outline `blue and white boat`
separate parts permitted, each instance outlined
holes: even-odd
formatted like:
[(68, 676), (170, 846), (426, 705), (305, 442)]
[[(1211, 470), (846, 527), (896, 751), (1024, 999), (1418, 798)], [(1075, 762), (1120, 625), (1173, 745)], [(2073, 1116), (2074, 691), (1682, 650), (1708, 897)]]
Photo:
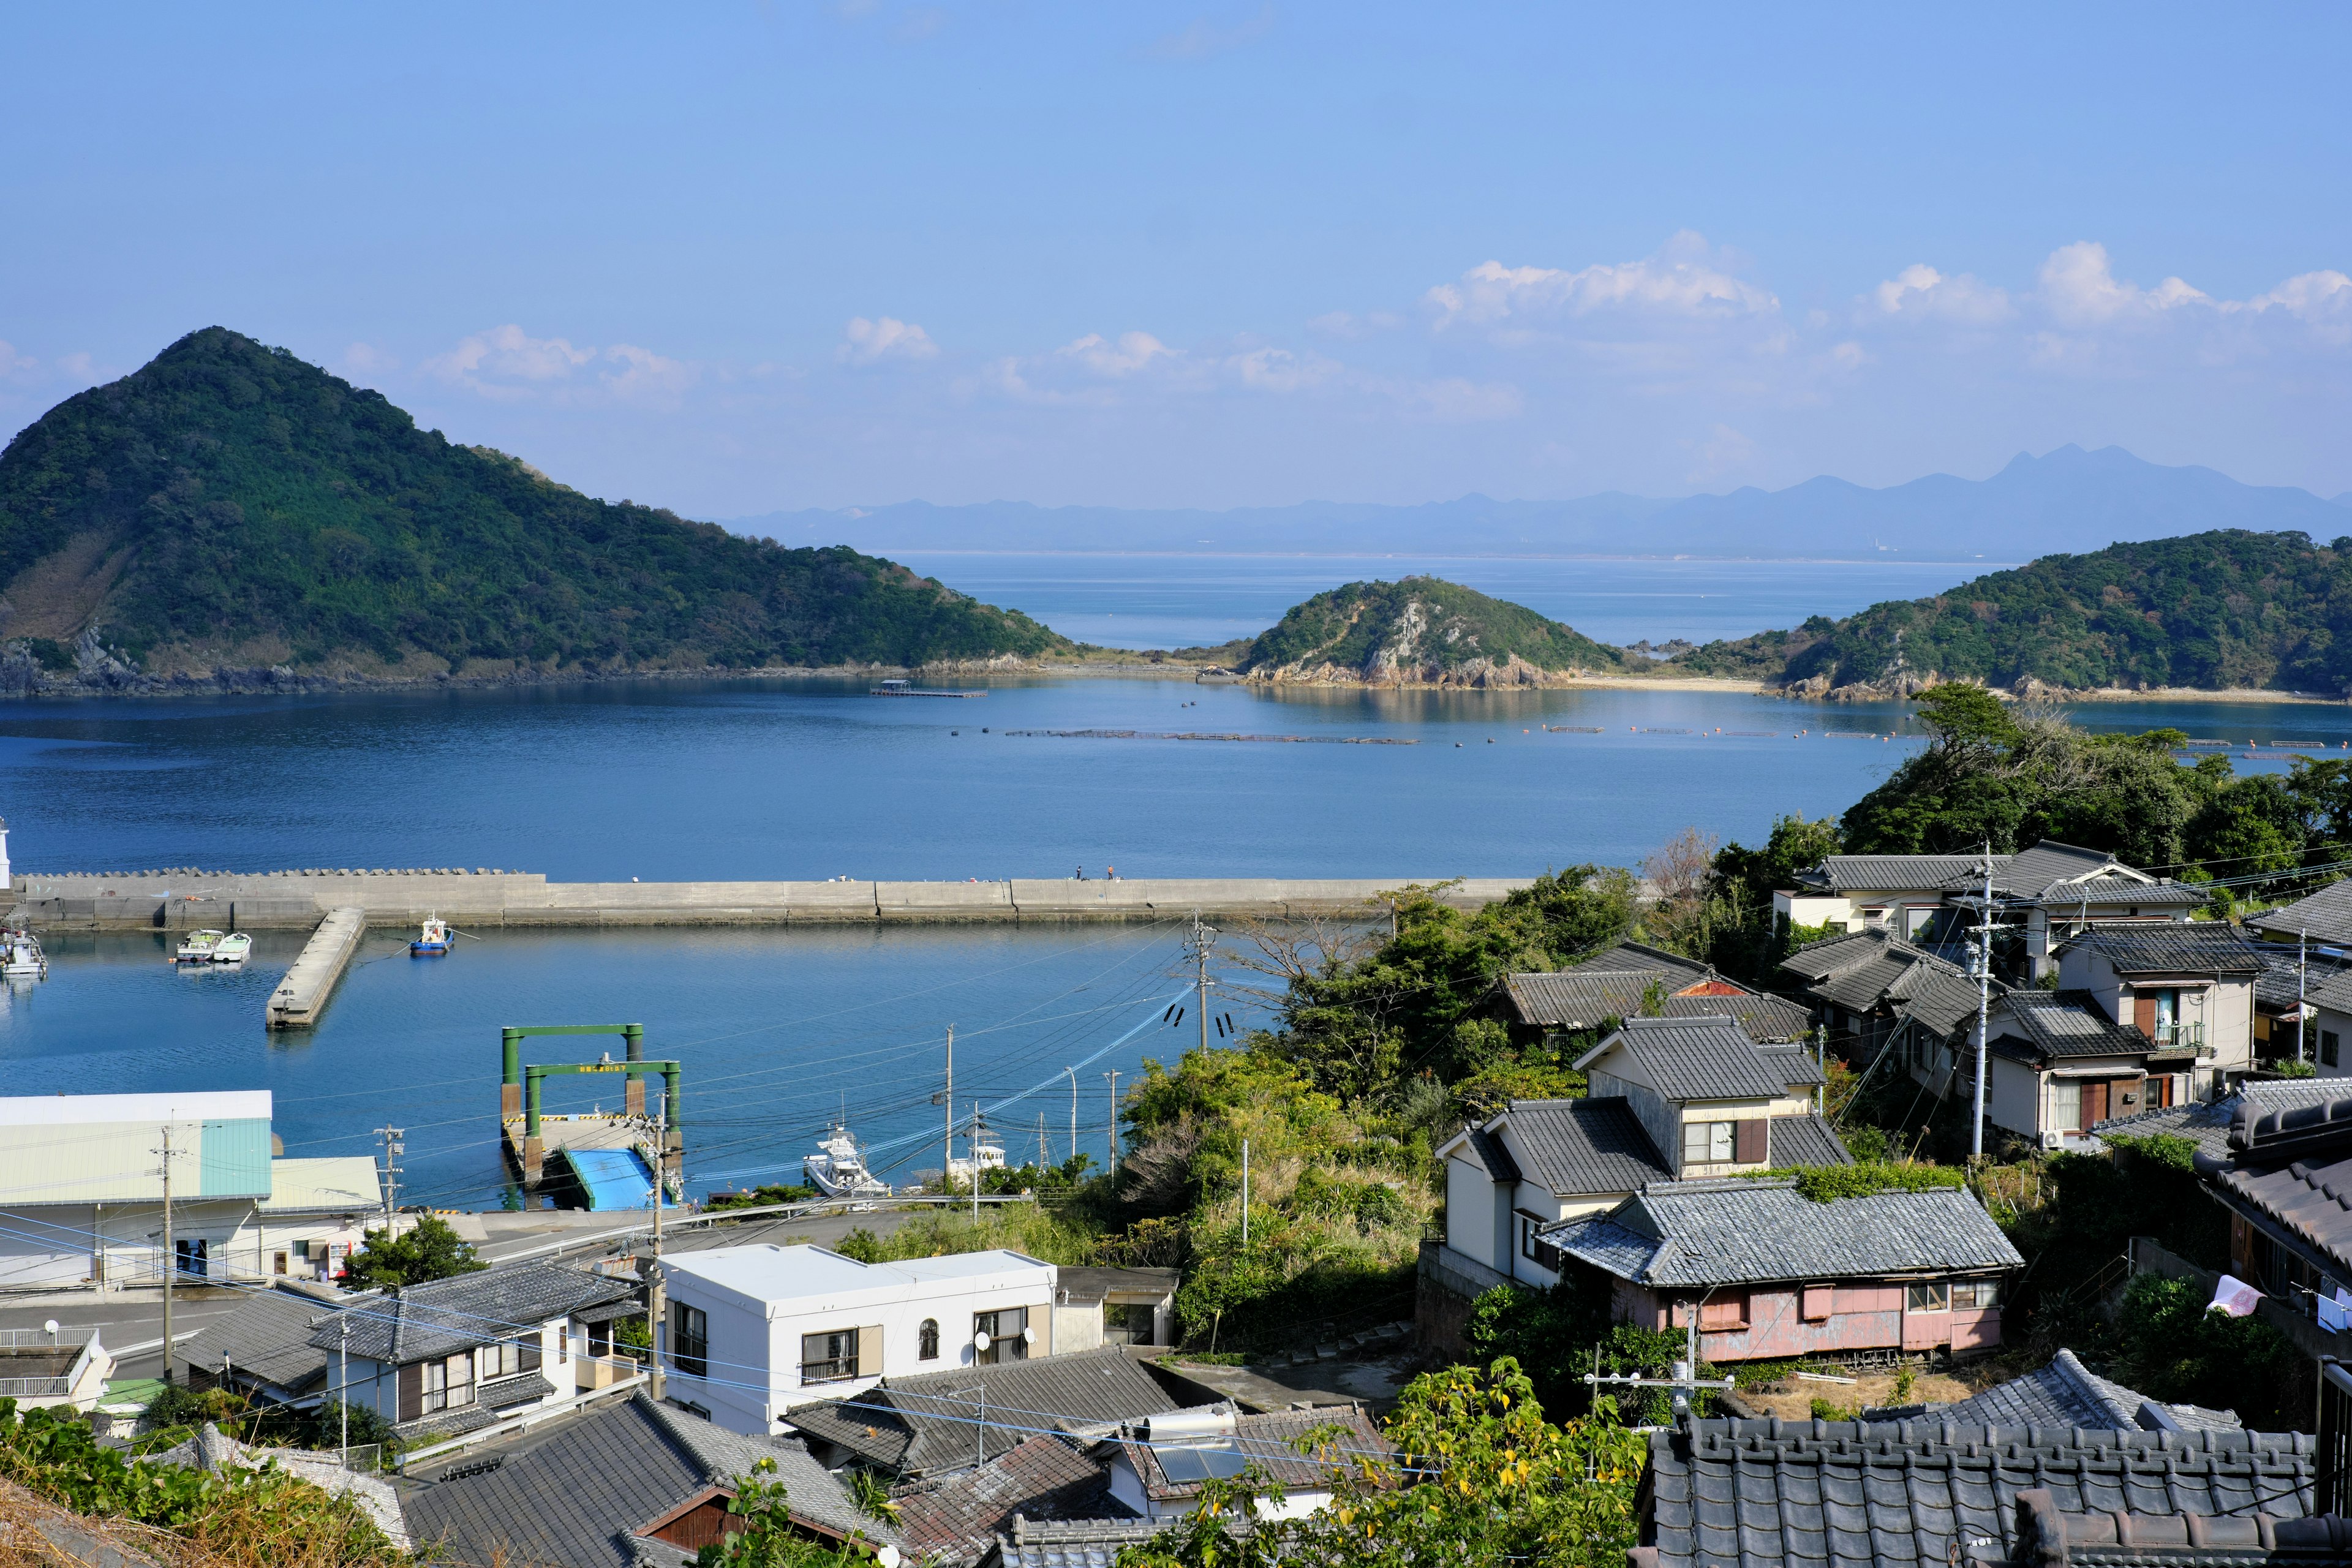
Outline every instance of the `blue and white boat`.
[(409, 943), (412, 956), (444, 956), (452, 949), (452, 936), (446, 921), (436, 918), (424, 921), (421, 925), (419, 937)]

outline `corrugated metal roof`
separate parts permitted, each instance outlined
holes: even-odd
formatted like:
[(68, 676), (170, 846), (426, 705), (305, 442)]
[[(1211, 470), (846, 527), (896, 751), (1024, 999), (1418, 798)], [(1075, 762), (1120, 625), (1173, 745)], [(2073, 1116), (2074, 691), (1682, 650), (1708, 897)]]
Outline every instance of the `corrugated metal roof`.
[(174, 1123), (211, 1121), (269, 1120), (272, 1115), (272, 1094), (268, 1090), (11, 1097), (0, 1098), (0, 1129), (22, 1126), (86, 1126), (131, 1122)]
[(1604, 1216), (1558, 1222), (1541, 1234), (1559, 1249), (1637, 1283), (1672, 1287), (1751, 1283), (2021, 1267), (2022, 1259), (1976, 1199), (1963, 1188), (1881, 1193), (1814, 1204), (1785, 1181), (1734, 1180), (1654, 1184)]
[(378, 1165), (371, 1156), (340, 1156), (273, 1159), (270, 1163), (270, 1193), (261, 1206), (263, 1214), (371, 1211), (381, 1207), (383, 1200)]
[[(161, 1202), (164, 1133), (169, 1126), (174, 1196), (265, 1199), (271, 1190), (269, 1094), (255, 1093), (60, 1097), (0, 1101), (0, 1106), (16, 1108), (13, 1117), (0, 1117), (0, 1205)], [(213, 1114), (241, 1110), (258, 1113), (242, 1117)], [(51, 1107), (48, 1116), (34, 1115), (27, 1107)], [(127, 1114), (142, 1109), (155, 1111), (152, 1119)]]

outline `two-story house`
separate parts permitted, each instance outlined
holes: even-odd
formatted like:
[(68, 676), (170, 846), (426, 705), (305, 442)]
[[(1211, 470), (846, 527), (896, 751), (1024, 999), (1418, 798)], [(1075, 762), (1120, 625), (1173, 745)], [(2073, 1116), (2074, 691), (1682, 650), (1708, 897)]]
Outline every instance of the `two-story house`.
[(1673, 1018), (1729, 1014), (1759, 1043), (1799, 1041), (1811, 1034), (1812, 1020), (1804, 1007), (1728, 979), (1704, 963), (1627, 940), (1559, 971), (1507, 974), (1503, 987), (1519, 1034), (1549, 1042), (1650, 1012)]
[[(2126, 866), (2106, 853), (2044, 839), (2021, 853), (1990, 858), (1995, 909), (2009, 918), (2000, 923), (2023, 932), (2025, 977), (2037, 981), (2050, 970), (2056, 947), (2067, 937), (2097, 924), (2185, 921), (2208, 900), (2208, 892)], [(1840, 855), (1797, 875), (1795, 888), (1774, 892), (1775, 912), (1794, 925), (1884, 931), (1902, 940), (1931, 943), (1951, 939), (1977, 919), (1969, 896), (1981, 900), (1988, 868), (1985, 857), (1966, 855)]]
[(2218, 922), (2092, 928), (2060, 949), (2060, 989), (2086, 995), (2109, 1020), (2128, 1026), (2166, 1050), (2193, 1053), (2193, 1063), (2161, 1074), (2179, 1080), (2168, 1091), (2179, 1098), (2210, 1098), (2254, 1068), (2255, 989), (2263, 968), (2261, 954), (2236, 928)]
[(2010, 992), (1993, 1005), (1987, 1028), (1987, 1121), (2046, 1148), (2062, 1148), (2107, 1120), (2187, 1102), (2199, 1058), (2189, 1045), (2158, 1041), (2134, 1026), (2112, 1018), (2088, 993)]
[[(1896, 1049), (1906, 1071), (1939, 1096), (1946, 1092), (1960, 1058), (1972, 1059), (1973, 1030), (1979, 1000), (1979, 984), (1960, 967), (1879, 927), (1830, 936), (1795, 951), (1783, 961), (1782, 970), (1799, 982), (1801, 994), (1817, 1010), (1840, 1055), (1857, 1064), (1874, 1063), (1882, 1048)], [(2004, 994), (2009, 987), (1995, 980), (1988, 987), (1993, 998)]]
[(1652, 1183), (1685, 1177), (1850, 1163), (1851, 1157), (1813, 1105), (1822, 1075), (1811, 1055), (1799, 1046), (1759, 1046), (1727, 1015), (1688, 1018), (1631, 1018), (1577, 1062), (1590, 1087), (1584, 1099), (1515, 1101), (1500, 1114), (1465, 1129), (1440, 1148), (1447, 1173), (1446, 1251), (1474, 1266), (1455, 1272), (1475, 1281), (1492, 1277), (1549, 1285), (1557, 1274), (1537, 1256), (1537, 1231), (1560, 1219), (1608, 1210)]

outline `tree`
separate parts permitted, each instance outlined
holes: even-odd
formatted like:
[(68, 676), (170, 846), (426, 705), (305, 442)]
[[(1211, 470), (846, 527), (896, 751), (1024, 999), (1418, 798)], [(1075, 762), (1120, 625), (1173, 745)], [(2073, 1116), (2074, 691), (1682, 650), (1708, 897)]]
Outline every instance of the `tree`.
[(729, 1514), (744, 1521), (741, 1531), (724, 1532), (719, 1541), (701, 1547), (695, 1557), (696, 1568), (871, 1568), (871, 1544), (860, 1531), (836, 1548), (813, 1540), (791, 1521), (784, 1483), (771, 1479), (778, 1468), (773, 1458), (761, 1458), (738, 1480)]
[(362, 1248), (347, 1258), (340, 1280), (348, 1289), (379, 1288), (391, 1289), (481, 1270), (488, 1266), (478, 1258), (471, 1245), (460, 1239), (445, 1221), (435, 1215), (424, 1215), (407, 1232), (395, 1236), (387, 1227), (366, 1230)]

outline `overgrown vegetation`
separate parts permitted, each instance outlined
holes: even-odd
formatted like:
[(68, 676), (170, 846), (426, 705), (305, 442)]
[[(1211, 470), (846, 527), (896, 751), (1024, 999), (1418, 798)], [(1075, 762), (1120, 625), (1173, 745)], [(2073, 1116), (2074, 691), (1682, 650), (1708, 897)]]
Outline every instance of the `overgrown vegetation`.
[(2352, 687), (2352, 537), (2321, 546), (2301, 532), (2226, 530), (2162, 540), (2123, 543), (2086, 554), (2047, 556), (1925, 599), (1882, 603), (1844, 619), (1812, 616), (1799, 628), (1706, 645), (1669, 667), (1683, 671), (1842, 686), (1932, 671), (1948, 680), (1973, 679), (2005, 687), (2028, 680), (2073, 689), (2163, 687), (2284, 689), (2341, 695)]
[(698, 1549), (694, 1568), (871, 1568), (874, 1546), (861, 1531), (838, 1546), (814, 1540), (792, 1521), (785, 1485), (774, 1478), (776, 1461), (763, 1458), (736, 1481), (730, 1514), (740, 1517), (744, 1527)]
[(69, 1412), (37, 1409), (18, 1414), (15, 1399), (0, 1399), (0, 1476), (76, 1513), (152, 1527), (200, 1549), (209, 1559), (243, 1568), (389, 1568), (406, 1560), (356, 1503), (274, 1468), (213, 1472), (136, 1458), (98, 1442), (88, 1426)]
[[(845, 548), (786, 549), (644, 505), (593, 500), (497, 451), (454, 445), (383, 398), (229, 330), (211, 328), (186, 335), (134, 374), (71, 397), (17, 435), (0, 457), (0, 549), (19, 624), (45, 634), (37, 662), (54, 669), (79, 630), (79, 599), (99, 599), (98, 633), (134, 666), (207, 670), (218, 662), (419, 671), (614, 671), (924, 662), (1043, 653), (1072, 646), (1026, 616), (981, 605), (895, 564)], [(51, 592), (23, 574), (37, 565), (58, 580)]]

